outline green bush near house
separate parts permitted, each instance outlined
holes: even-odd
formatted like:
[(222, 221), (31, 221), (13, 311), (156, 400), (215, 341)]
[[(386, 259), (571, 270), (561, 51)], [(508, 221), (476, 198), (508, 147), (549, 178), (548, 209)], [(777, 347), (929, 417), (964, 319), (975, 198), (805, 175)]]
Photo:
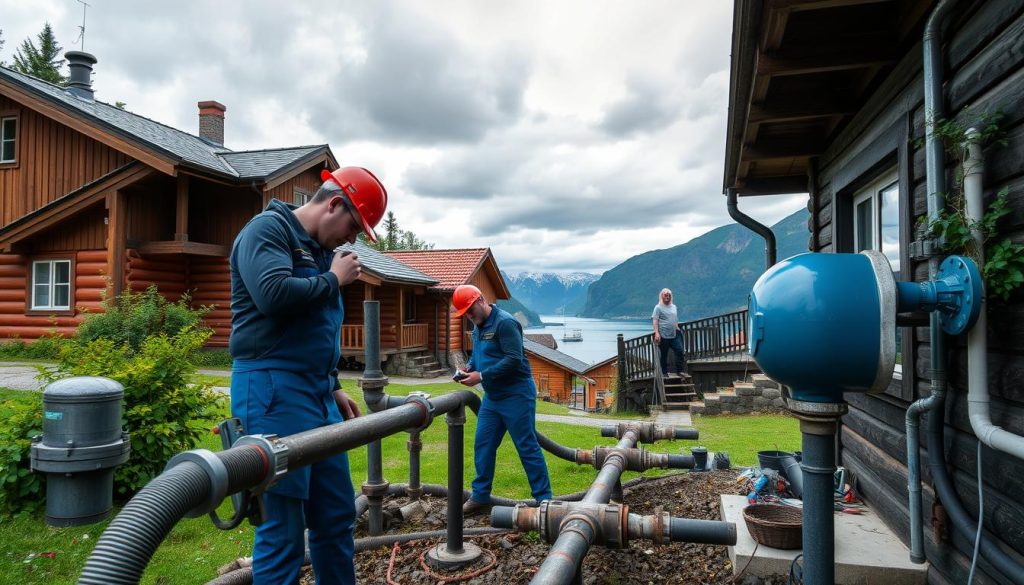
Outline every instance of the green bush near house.
[(0, 360), (18, 360), (22, 359), (35, 360), (54, 360), (58, 358), (60, 349), (68, 340), (57, 334), (42, 337), (29, 343), (17, 338), (12, 339), (0, 344)]
[(0, 516), (10, 516), (16, 514), (30, 514), (42, 508), (45, 491), (42, 476), (31, 472), (28, 459), (32, 437), (42, 432), (42, 404), (38, 394), (34, 392), (13, 394), (0, 400), (0, 420), (5, 421), (0, 427), (0, 488)]
[(134, 352), (138, 352), (150, 336), (160, 334), (172, 336), (187, 328), (198, 330), (203, 328), (201, 321), (208, 308), (193, 309), (190, 305), (190, 298), (186, 295), (176, 302), (171, 302), (160, 295), (156, 286), (152, 285), (143, 294), (127, 290), (116, 298), (103, 300), (104, 312), (88, 315), (76, 331), (77, 341), (85, 343), (100, 339), (110, 340), (116, 345), (126, 345)]

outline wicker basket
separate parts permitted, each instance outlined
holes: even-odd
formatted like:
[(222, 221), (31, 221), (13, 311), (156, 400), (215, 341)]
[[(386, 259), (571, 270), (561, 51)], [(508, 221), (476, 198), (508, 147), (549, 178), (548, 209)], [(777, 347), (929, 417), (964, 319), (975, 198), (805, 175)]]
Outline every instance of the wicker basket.
[(802, 514), (800, 509), (788, 506), (773, 504), (752, 504), (745, 508), (743, 514), (748, 530), (756, 542), (763, 545), (780, 549), (802, 549)]

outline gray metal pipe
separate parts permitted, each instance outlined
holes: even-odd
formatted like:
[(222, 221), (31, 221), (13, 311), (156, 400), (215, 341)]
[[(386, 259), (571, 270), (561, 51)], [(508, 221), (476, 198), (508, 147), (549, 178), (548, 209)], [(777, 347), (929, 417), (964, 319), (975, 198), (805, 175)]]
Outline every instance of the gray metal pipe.
[(368, 300), (363, 302), (364, 316), (364, 353), (366, 361), (364, 369), (364, 378), (371, 379), (381, 379), (385, 377), (381, 368), (380, 349), (380, 322), (379, 301)]
[(371, 536), (378, 536), (383, 534), (383, 498), (382, 487), (385, 491), (388, 483), (383, 479), (382, 456), (382, 445), (380, 440), (374, 440), (367, 445), (367, 480), (363, 485), (363, 491), (368, 500), (368, 531)]
[(460, 407), (446, 414), (446, 422), (448, 426), (448, 484), (447, 507), (447, 536), (446, 549), (449, 554), (460, 555), (464, 552), (463, 541), (463, 509), (464, 441), (464, 427), (466, 420), (464, 408)]
[[(942, 27), (956, 0), (940, 0), (928, 18), (923, 36), (923, 62), (926, 140), (925, 145), (927, 216), (929, 224), (937, 219), (944, 204), (944, 194), (946, 190), (944, 152), (940, 137), (936, 134), (936, 125), (944, 115), (942, 87)], [(923, 544), (923, 524), (919, 448), (920, 440), (919, 422), (921, 414), (931, 411), (942, 402), (946, 390), (945, 369), (945, 342), (937, 312), (930, 312), (929, 322), (930, 361), (932, 365), (930, 391), (929, 397), (913, 402), (908, 408), (905, 417), (908, 477), (908, 508), (910, 527), (910, 560), (921, 564), (926, 560)], [(928, 261), (929, 279), (934, 280), (938, 271), (939, 257), (932, 252)]]
[(804, 551), (804, 582), (815, 585), (835, 585), (834, 552), (834, 501), (833, 497), (835, 465), (835, 434), (812, 434), (803, 429), (802, 436), (803, 455), (801, 464), (804, 482), (802, 535)]
[(760, 235), (765, 241), (765, 258), (766, 270), (772, 267), (776, 262), (776, 253), (777, 247), (775, 235), (770, 228), (758, 222), (738, 209), (737, 195), (734, 188), (727, 189), (727, 206), (730, 217), (740, 224)]
[(409, 498), (415, 500), (419, 500), (423, 492), (421, 485), (421, 460), (422, 442), (419, 430), (410, 431), (410, 436), (407, 442), (407, 448), (409, 452), (409, 459), (410, 463), (409, 474), (409, 483), (406, 491)]

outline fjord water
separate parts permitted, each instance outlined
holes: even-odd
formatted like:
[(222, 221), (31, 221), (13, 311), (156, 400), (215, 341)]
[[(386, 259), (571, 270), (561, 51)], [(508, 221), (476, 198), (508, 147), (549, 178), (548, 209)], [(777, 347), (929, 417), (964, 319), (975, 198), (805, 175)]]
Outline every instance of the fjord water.
[[(524, 333), (547, 333), (553, 335), (558, 345), (557, 350), (589, 364), (597, 363), (617, 354), (616, 337), (618, 333), (623, 333), (625, 340), (650, 333), (652, 329), (650, 320), (619, 320), (573, 317), (558, 315), (540, 315), (544, 323), (560, 323), (564, 325), (547, 325), (543, 327), (525, 328)], [(571, 335), (574, 330), (581, 330), (583, 341), (577, 342), (562, 342), (563, 335)]]

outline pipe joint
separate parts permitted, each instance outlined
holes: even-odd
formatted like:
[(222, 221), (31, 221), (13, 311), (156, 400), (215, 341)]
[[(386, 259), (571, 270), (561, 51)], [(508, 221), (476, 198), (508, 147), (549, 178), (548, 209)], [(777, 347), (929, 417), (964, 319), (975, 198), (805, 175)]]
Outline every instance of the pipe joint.
[(411, 430), (418, 431), (422, 431), (429, 427), (433, 420), (435, 415), (435, 407), (429, 400), (429, 393), (414, 392), (409, 394), (403, 402), (405, 404), (415, 404), (421, 408), (423, 412), (423, 422), (419, 426)]
[(184, 517), (193, 518), (205, 515), (215, 510), (226, 496), (228, 491), (228, 472), (225, 464), (211, 451), (204, 449), (197, 449), (177, 454), (170, 459), (165, 467), (164, 472), (180, 464), (187, 462), (195, 463), (205, 472), (210, 482), (210, 488), (207, 493), (207, 498), (203, 503), (186, 513)]
[(268, 434), (266, 435), (246, 435), (241, 437), (234, 443), (234, 447), (249, 446), (260, 450), (264, 457), (265, 471), (263, 480), (250, 490), (255, 494), (261, 494), (288, 473), (290, 447), (276, 435)]
[(666, 468), (689, 469), (694, 468), (694, 461), (692, 456), (676, 455), (649, 452), (641, 447), (636, 448), (603, 447), (599, 446), (587, 453), (592, 455), (589, 462), (598, 470), (614, 456), (622, 459), (623, 470), (641, 472), (656, 468)]
[(623, 422), (616, 425), (606, 425), (601, 428), (601, 437), (613, 437), (620, 440), (629, 432), (635, 433), (637, 437), (637, 442), (650, 444), (660, 440), (667, 440), (682, 439), (695, 440), (699, 438), (699, 434), (696, 429), (657, 425), (651, 422)]
[(376, 498), (383, 499), (388, 492), (390, 484), (386, 479), (381, 481), (372, 483), (368, 481), (361, 484), (361, 493), (368, 498)]

